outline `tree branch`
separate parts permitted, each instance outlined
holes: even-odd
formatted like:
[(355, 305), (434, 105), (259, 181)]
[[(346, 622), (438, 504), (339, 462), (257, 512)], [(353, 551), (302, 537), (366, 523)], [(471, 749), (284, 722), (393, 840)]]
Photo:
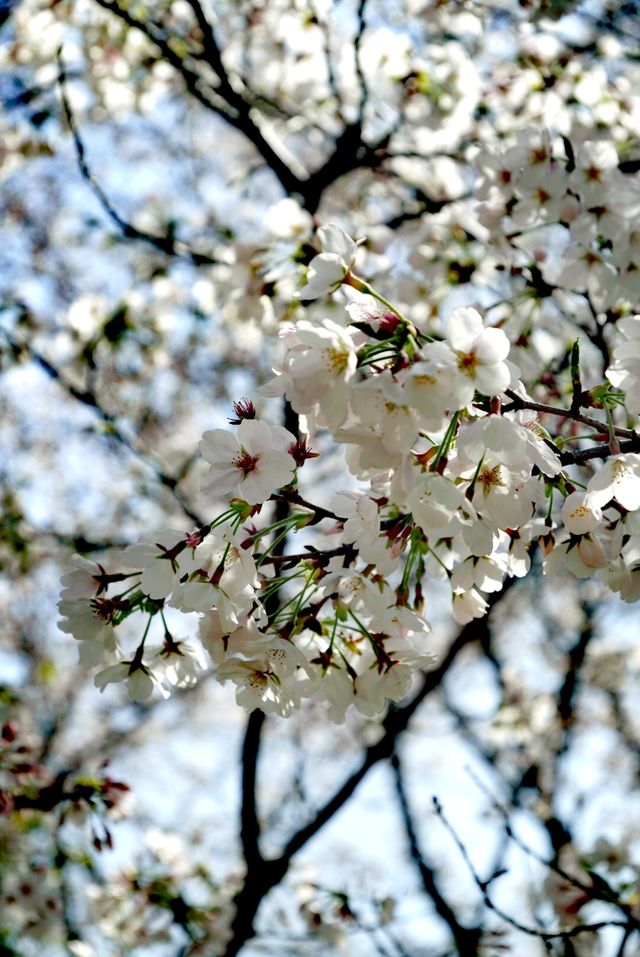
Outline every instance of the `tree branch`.
[[(512, 401), (511, 405), (504, 406), (501, 411), (506, 412), (516, 410), (531, 410), (568, 419), (585, 424), (597, 430), (602, 434), (608, 434), (608, 425), (588, 415), (572, 410), (539, 403), (526, 399), (509, 389), (505, 393)], [(616, 435), (631, 440), (640, 440), (640, 436), (633, 430), (617, 427), (614, 430)]]
[[(287, 161), (273, 148), (251, 116), (252, 106), (233, 90), (223, 71), (218, 77), (220, 88), (215, 91), (203, 77), (189, 67), (183, 58), (175, 52), (159, 25), (150, 20), (140, 21), (115, 0), (94, 0), (98, 5), (112, 13), (128, 25), (141, 31), (161, 52), (166, 60), (181, 76), (189, 93), (195, 97), (204, 107), (215, 113), (244, 135), (253, 145), (288, 194), (299, 193), (301, 182)], [(206, 31), (202, 30), (204, 42), (210, 55), (215, 58), (219, 55), (211, 27), (202, 13)]]
[(178, 480), (169, 474), (142, 445), (137, 437), (126, 435), (122, 430), (115, 416), (105, 410), (96, 396), (92, 391), (79, 389), (70, 382), (62, 372), (32, 346), (26, 343), (18, 343), (3, 329), (2, 332), (17, 357), (23, 352), (73, 399), (93, 410), (108, 429), (108, 434), (127, 449), (152, 470), (160, 484), (169, 490), (187, 517), (199, 526), (205, 525), (204, 519), (192, 510), (187, 501), (177, 489)]
[(487, 908), (507, 924), (525, 935), (538, 938), (543, 941), (566, 940), (576, 937), (584, 933), (594, 933), (607, 927), (620, 927), (627, 928), (627, 921), (610, 920), (600, 921), (590, 924), (579, 924), (563, 930), (553, 931), (547, 931), (527, 925), (508, 914), (494, 902), (489, 893), (489, 881), (483, 881), (479, 876), (470, 858), (468, 851), (453, 827), (444, 814), (442, 807), (438, 799), (434, 796), (433, 801), (434, 810), (451, 836), (466, 864)]
[(425, 891), (432, 901), (437, 913), (449, 928), (461, 957), (473, 957), (477, 954), (482, 931), (480, 927), (470, 928), (463, 926), (458, 920), (455, 913), (439, 889), (434, 869), (428, 864), (420, 849), (414, 823), (405, 789), (400, 759), (397, 751), (390, 757), (401, 815), (409, 843), (411, 857), (419, 873)]
[(85, 146), (78, 129), (66, 91), (67, 75), (64, 68), (61, 49), (59, 49), (57, 55), (59, 71), (58, 78), (63, 110), (74, 144), (78, 166), (82, 176), (92, 190), (106, 214), (117, 227), (125, 238), (143, 241), (165, 254), (189, 261), (196, 266), (215, 264), (219, 262), (215, 257), (191, 250), (187, 245), (169, 236), (160, 236), (140, 230), (122, 217), (115, 209), (103, 188), (96, 179), (87, 162)]
[(260, 746), (261, 734), (265, 719), (265, 713), (259, 710), (255, 710), (249, 716), (244, 737), (242, 753), (242, 794), (241, 817), (241, 840), (248, 873), (258, 868), (264, 863), (259, 847), (260, 826), (257, 813), (256, 794), (256, 786), (257, 764)]

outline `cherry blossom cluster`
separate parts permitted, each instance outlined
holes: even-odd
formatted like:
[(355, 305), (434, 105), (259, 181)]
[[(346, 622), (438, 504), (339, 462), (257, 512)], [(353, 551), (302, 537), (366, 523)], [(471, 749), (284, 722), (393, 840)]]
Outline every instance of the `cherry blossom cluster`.
[(236, 911), (231, 897), (236, 888), (233, 880), (221, 887), (214, 880), (204, 865), (190, 858), (186, 844), (176, 835), (156, 828), (148, 832), (144, 844), (133, 865), (118, 873), (108, 882), (92, 882), (88, 888), (88, 905), (92, 920), (107, 940), (112, 941), (120, 948), (130, 950), (143, 944), (150, 946), (174, 942), (176, 923), (185, 932), (192, 944), (191, 953), (220, 953), (231, 936), (230, 926)]
[[(569, 348), (571, 395), (531, 396), (512, 355), (513, 344), (503, 328), (471, 305), (455, 308), (438, 326), (418, 327), (356, 273), (360, 245), (335, 223), (319, 228), (317, 254), (310, 260), (299, 298), (302, 303), (339, 293), (344, 309), (332, 318), (287, 322), (282, 329), (283, 357), (261, 393), (285, 399), (300, 419), (299, 435), (259, 417), (252, 401), (237, 401), (231, 428), (205, 431), (199, 449), (209, 467), (202, 491), (225, 507), (205, 526), (189, 533), (164, 528), (125, 551), (115, 572), (78, 556), (62, 580), (61, 628), (79, 640), (81, 662), (97, 669), (96, 686), (124, 681), (134, 701), (192, 684), (212, 665), (218, 680), (234, 682), (240, 705), (288, 716), (305, 698), (326, 700), (334, 720), (341, 721), (350, 705), (369, 716), (407, 695), (414, 672), (431, 664), (426, 604), (436, 581), (448, 588), (453, 616), (460, 625), (483, 616), (508, 578), (527, 575), (536, 549), (542, 554), (545, 573), (596, 576), (628, 602), (640, 597), (640, 435), (631, 427), (640, 407), (640, 317), (624, 306), (609, 322), (610, 363), (603, 381), (583, 384), (578, 340)], [(564, 159), (556, 159), (547, 138), (527, 133), (501, 156), (479, 154), (481, 215), (509, 225), (497, 233), (508, 246), (519, 226), (556, 222), (567, 236), (559, 270), (554, 256), (537, 256), (546, 282), (554, 261), (556, 284), (609, 304), (632, 299), (637, 275), (627, 216), (632, 197), (611, 144), (585, 143), (575, 153), (567, 141)], [(321, 506), (301, 496), (302, 468), (318, 455), (309, 445), (327, 436), (341, 450), (354, 483)], [(198, 614), (198, 639), (181, 636), (192, 628), (185, 615)]]
[[(558, 149), (547, 133), (527, 130), (519, 134), (514, 144), (502, 151), (486, 148), (473, 157), (480, 176), (476, 187), (480, 220), (488, 229), (486, 241), (499, 246), (502, 254), (515, 263), (524, 250), (532, 253), (544, 280), (549, 286), (586, 295), (599, 312), (614, 307), (630, 307), (640, 295), (640, 233), (637, 226), (640, 209), (640, 189), (636, 177), (624, 173), (615, 144), (609, 140), (586, 140), (576, 148), (565, 138)], [(631, 339), (630, 331), (621, 329)]]
[[(54, 843), (59, 861), (65, 856), (59, 831), (68, 821), (82, 834), (85, 845), (89, 839), (97, 851), (112, 847), (111, 822), (127, 812), (129, 789), (126, 784), (111, 777), (103, 763), (95, 775), (81, 775), (64, 771), (54, 776), (43, 766), (37, 733), (9, 720), (0, 727), (0, 843), (3, 860), (3, 880), (0, 889), (0, 911), (2, 915), (0, 938), (7, 948), (7, 953), (18, 953), (11, 948), (11, 942), (24, 940), (27, 936), (40, 941), (50, 940), (53, 925), (63, 925), (64, 915), (55, 871), (47, 862), (48, 845)], [(27, 833), (38, 836), (32, 845), (25, 837)], [(24, 825), (16, 828), (22, 812)]]

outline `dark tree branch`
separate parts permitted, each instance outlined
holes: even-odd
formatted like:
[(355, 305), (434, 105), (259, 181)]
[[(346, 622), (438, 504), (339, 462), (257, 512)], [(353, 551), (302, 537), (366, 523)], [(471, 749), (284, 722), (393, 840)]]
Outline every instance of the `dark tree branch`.
[(15, 355), (26, 354), (48, 377), (54, 381), (72, 398), (93, 411), (108, 429), (108, 435), (122, 445), (153, 471), (160, 484), (169, 490), (186, 516), (198, 526), (205, 525), (204, 520), (193, 511), (187, 501), (177, 489), (178, 480), (169, 474), (142, 445), (137, 437), (125, 435), (115, 416), (106, 410), (92, 391), (79, 389), (55, 366), (33, 347), (25, 343), (17, 343), (7, 332), (3, 330), (5, 336)]
[[(288, 862), (266, 861), (263, 857), (259, 846), (260, 828), (257, 799), (257, 773), (261, 742), (261, 735), (266, 715), (257, 709), (249, 715), (246, 726), (242, 752), (242, 785), (240, 834), (246, 870), (243, 886), (234, 899), (236, 911), (231, 928), (231, 937), (223, 957), (234, 957), (253, 935), (255, 918), (261, 902), (268, 891), (282, 880), (288, 868)], [(283, 412), (284, 426), (297, 437), (299, 432), (298, 417), (289, 403), (285, 402)], [(275, 520), (279, 521), (287, 518), (290, 513), (290, 501), (284, 497), (276, 501)], [(270, 619), (276, 614), (280, 605), (278, 593), (273, 593), (265, 600), (265, 610)], [(286, 536), (274, 544), (273, 553), (276, 558), (281, 557), (286, 547)]]
[[(580, 673), (584, 665), (589, 645), (594, 638), (593, 621), (593, 608), (586, 603), (584, 607), (585, 617), (585, 622), (576, 642), (570, 650), (567, 659), (565, 678), (559, 690), (557, 698), (557, 711), (563, 727), (567, 731), (573, 723), (574, 713), (575, 697), (579, 687)], [(565, 739), (561, 753), (566, 750), (568, 743)]]
[(433, 802), (434, 810), (455, 843), (481, 895), (485, 906), (507, 924), (525, 935), (538, 938), (543, 941), (568, 940), (579, 936), (584, 933), (594, 933), (607, 927), (619, 927), (626, 928), (629, 924), (625, 921), (613, 920), (606, 920), (595, 922), (591, 924), (578, 924), (562, 930), (554, 931), (546, 931), (540, 928), (532, 927), (523, 923), (507, 913), (494, 902), (489, 891), (491, 881), (483, 881), (477, 872), (466, 847), (445, 815), (438, 799), (434, 797)]
[(327, 72), (327, 76), (329, 87), (336, 102), (336, 108), (337, 114), (341, 121), (345, 123), (343, 112), (342, 98), (333, 66), (333, 61), (331, 47), (331, 35), (328, 22), (319, 18), (317, 12), (314, 13), (315, 18), (323, 33), (323, 48)]
[[(301, 182), (288, 163), (269, 143), (251, 116), (252, 108), (230, 85), (228, 79), (224, 80), (218, 75), (220, 86), (215, 90), (195, 71), (188, 66), (184, 58), (175, 52), (161, 27), (149, 20), (139, 20), (115, 0), (94, 0), (97, 4), (112, 13), (128, 25), (141, 31), (161, 52), (165, 59), (181, 76), (189, 93), (193, 96), (207, 109), (224, 119), (250, 141), (279, 181), (285, 191), (291, 195), (300, 193)], [(211, 27), (202, 14), (208, 32), (203, 37), (210, 55), (216, 56), (217, 45)]]
[[(501, 412), (506, 412), (516, 410), (526, 410), (537, 411), (541, 413), (567, 419), (585, 424), (597, 430), (599, 434), (608, 435), (608, 428), (607, 423), (598, 420), (589, 415), (572, 410), (540, 403), (527, 399), (509, 389), (505, 393), (512, 400), (510, 405), (503, 406)], [(640, 435), (633, 430), (615, 426), (614, 431), (616, 435), (634, 442), (640, 441)]]
[(455, 942), (460, 957), (473, 957), (477, 954), (482, 932), (480, 927), (470, 928), (461, 924), (452, 908), (439, 889), (435, 870), (426, 860), (420, 848), (413, 818), (406, 793), (401, 762), (396, 750), (391, 758), (391, 764), (394, 774), (395, 787), (401, 814), (409, 845), (411, 858), (419, 873), (425, 892), (432, 901), (437, 913), (449, 928)]
[(212, 25), (208, 19), (199, 0), (186, 0), (193, 11), (202, 36), (203, 48), (207, 61), (215, 73), (219, 81), (218, 91), (230, 107), (239, 115), (247, 109), (247, 104), (241, 94), (235, 90), (230, 80), (222, 60), (222, 54)]
[[(371, 768), (379, 762), (392, 756), (397, 739), (407, 728), (412, 717), (425, 699), (439, 687), (444, 677), (464, 648), (482, 639), (482, 632), (487, 626), (486, 621), (473, 621), (463, 627), (450, 646), (439, 667), (425, 674), (420, 689), (406, 705), (392, 708), (383, 723), (383, 735), (380, 740), (366, 749), (360, 765), (343, 783), (316, 813), (315, 817), (291, 836), (279, 857), (266, 860), (261, 858), (253, 871), (249, 870), (243, 887), (235, 899), (236, 915), (232, 928), (233, 934), (223, 957), (235, 957), (244, 945), (253, 935), (253, 925), (257, 911), (265, 895), (283, 879), (295, 854), (303, 848), (348, 801)], [(252, 818), (256, 810), (243, 808), (242, 814)], [(491, 607), (497, 602), (497, 593), (490, 597)], [(505, 589), (512, 586), (514, 579), (507, 581)]]
[[(412, 190), (412, 197), (413, 209), (403, 209), (396, 215), (387, 220), (385, 224), (389, 229), (395, 230), (407, 222), (411, 222), (425, 215), (435, 215), (448, 206), (456, 202), (470, 197), (466, 196), (443, 199), (434, 199), (415, 186)], [(394, 156), (382, 156), (385, 162)]]
[(58, 50), (59, 84), (63, 110), (73, 141), (80, 173), (90, 187), (104, 211), (126, 239), (140, 240), (150, 245), (159, 251), (171, 256), (186, 260), (197, 266), (217, 264), (218, 260), (211, 256), (191, 250), (187, 245), (170, 236), (159, 236), (139, 229), (126, 220), (117, 212), (106, 193), (91, 171), (86, 156), (86, 149), (73, 114), (66, 91), (67, 77), (63, 64), (61, 50)]
[(365, 111), (368, 95), (367, 87), (362, 66), (361, 53), (361, 45), (365, 30), (366, 8), (367, 0), (359, 0), (357, 12), (357, 28), (353, 46), (354, 52), (355, 68), (358, 81), (359, 93), (358, 113), (357, 122), (361, 130), (362, 129)]
[[(218, 86), (214, 88), (206, 79), (188, 65), (188, 59), (197, 59), (194, 52), (184, 57), (175, 52), (162, 26), (151, 20), (141, 21), (116, 0), (94, 0), (97, 4), (119, 18), (130, 27), (138, 29), (158, 48), (165, 59), (181, 76), (189, 93), (206, 108), (222, 118), (247, 138), (274, 174), (288, 195), (299, 197), (305, 208), (312, 214), (316, 212), (326, 189), (345, 174), (361, 168), (375, 169), (380, 165), (392, 134), (388, 133), (375, 144), (367, 144), (362, 140), (362, 118), (346, 125), (335, 141), (332, 153), (323, 165), (308, 176), (300, 176), (293, 170), (291, 158), (286, 156), (282, 144), (279, 151), (271, 145), (252, 115), (256, 109), (255, 100), (245, 99), (233, 86), (224, 68), (220, 48), (213, 30), (197, 0), (189, 0), (200, 28), (205, 55), (218, 80)], [(357, 57), (364, 26), (364, 15), (366, 0), (359, 0), (357, 37), (355, 41)], [(361, 88), (361, 112), (364, 108), (363, 93)]]
[(627, 946), (634, 932), (636, 932), (634, 928), (630, 926), (627, 926), (624, 933), (617, 951), (614, 957), (624, 957)]
[[(598, 458), (607, 458), (611, 453), (610, 444), (604, 443), (600, 446), (596, 446), (575, 452), (567, 451), (560, 453), (560, 461), (563, 465), (578, 464)], [(619, 443), (620, 453), (640, 452), (640, 435), (634, 439), (625, 441)]]
[[(524, 775), (511, 787), (508, 802), (502, 804), (492, 795), (484, 784), (472, 775), (474, 781), (479, 788), (488, 798), (491, 808), (504, 819), (503, 831), (506, 839), (511, 841), (530, 858), (549, 871), (555, 873), (582, 895), (585, 900), (597, 900), (616, 907), (622, 913), (632, 929), (640, 930), (640, 920), (633, 917), (629, 905), (620, 900), (618, 894), (600, 875), (596, 875), (596, 880), (583, 881), (570, 873), (558, 863), (558, 851), (570, 841), (568, 833), (557, 819), (553, 817), (540, 823), (544, 826), (553, 849), (553, 855), (550, 859), (532, 848), (519, 837), (513, 829), (510, 819), (510, 811), (516, 807), (523, 807), (518, 797), (524, 785)], [(492, 768), (504, 781), (509, 786), (493, 761), (489, 761)], [(502, 872), (494, 872), (493, 876), (484, 882), (487, 887)], [(482, 749), (478, 749), (478, 754), (487, 760), (487, 755)]]
[(241, 817), (241, 839), (244, 856), (248, 872), (254, 871), (264, 863), (259, 847), (260, 826), (258, 820), (256, 800), (256, 787), (257, 765), (260, 746), (261, 734), (265, 719), (265, 715), (262, 711), (256, 710), (250, 714), (247, 723), (242, 752), (242, 794)]
[[(426, 698), (438, 688), (461, 652), (468, 646), (482, 641), (484, 632), (488, 626), (486, 619), (472, 621), (463, 627), (451, 644), (440, 665), (423, 676), (421, 686), (412, 699), (405, 705), (392, 707), (382, 723), (383, 734), (379, 741), (369, 746), (366, 750), (361, 764), (325, 804), (318, 811), (315, 817), (291, 837), (283, 851), (281, 860), (289, 861), (333, 816), (348, 800), (371, 768), (381, 760), (390, 758), (394, 751), (396, 739), (407, 729), (411, 719)], [(489, 596), (489, 604), (491, 609), (516, 580), (511, 578), (504, 586), (503, 591)]]
[(640, 743), (634, 733), (634, 726), (625, 710), (621, 696), (615, 689), (608, 688), (607, 693), (610, 702), (612, 715), (615, 728), (621, 739), (628, 750), (633, 757), (636, 765), (636, 779), (640, 783)]

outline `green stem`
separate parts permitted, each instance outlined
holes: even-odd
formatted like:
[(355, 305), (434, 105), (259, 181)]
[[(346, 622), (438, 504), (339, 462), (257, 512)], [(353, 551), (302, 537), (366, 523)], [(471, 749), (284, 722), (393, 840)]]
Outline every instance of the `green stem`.
[(397, 358), (398, 353), (395, 351), (387, 350), (385, 355), (380, 353), (367, 357), (361, 361), (358, 362), (358, 369), (384, 361)]
[[(140, 584), (140, 580), (138, 580), (135, 582), (124, 591), (114, 596), (113, 595), (114, 599), (122, 600), (124, 598), (131, 592), (137, 588), (138, 588)], [(135, 572), (131, 574), (135, 574), (137, 578), (141, 579), (141, 572)]]
[(483, 454), (478, 464), (471, 482), (467, 491), (467, 498), (471, 501), (475, 490), (475, 486), (484, 460), (484, 454)]
[(415, 328), (411, 322), (388, 300), (376, 291), (370, 284), (351, 273), (348, 273), (345, 282), (362, 293), (370, 295), (383, 305), (399, 319), (407, 328), (411, 335), (417, 335)]
[(427, 550), (434, 558), (443, 569), (446, 573), (448, 578), (452, 577), (451, 576), (451, 572), (443, 561), (433, 548), (427, 545)]
[(275, 593), (286, 584), (291, 581), (301, 577), (301, 573), (298, 571), (291, 575), (286, 577), (279, 577), (273, 580), (264, 591), (262, 595), (262, 600), (265, 600)]
[(442, 460), (447, 454), (451, 446), (456, 433), (461, 413), (460, 411), (455, 412), (446, 432), (443, 440), (434, 458), (432, 466), (432, 471), (436, 471), (438, 466)]
[(140, 643), (137, 648), (130, 665), (129, 674), (133, 673), (142, 663), (142, 658), (144, 650), (144, 647), (153, 616), (150, 614)]
[(220, 514), (215, 520), (213, 520), (210, 524), (211, 529), (233, 518), (238, 516), (238, 509), (231, 508)]
[(417, 550), (414, 542), (412, 543), (405, 564), (400, 585), (400, 589), (404, 590), (408, 590), (408, 584), (414, 562), (417, 556)]
[[(296, 619), (303, 602), (307, 596), (307, 591), (312, 580), (308, 578), (298, 595), (295, 595), (288, 601), (281, 606), (273, 620), (274, 627), (281, 618), (283, 613), (292, 605), (294, 605), (293, 612), (287, 616), (292, 622)], [(314, 583), (311, 590), (311, 595), (318, 588)]]
[(609, 439), (609, 444), (612, 456), (620, 454), (620, 444), (617, 436), (611, 408), (608, 403), (605, 402), (605, 409), (607, 420)]
[(378, 650), (376, 643), (366, 625), (362, 622), (351, 608), (348, 609), (350, 615), (356, 623), (361, 633), (368, 641), (375, 654)]

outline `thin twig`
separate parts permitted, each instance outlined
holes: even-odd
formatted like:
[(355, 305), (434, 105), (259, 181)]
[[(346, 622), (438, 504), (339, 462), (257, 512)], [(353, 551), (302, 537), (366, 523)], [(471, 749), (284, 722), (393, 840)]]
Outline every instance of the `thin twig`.
[(6, 330), (1, 330), (16, 355), (24, 353), (72, 398), (91, 409), (108, 428), (108, 435), (126, 448), (148, 467), (152, 470), (160, 484), (169, 490), (187, 517), (200, 527), (205, 524), (201, 516), (194, 512), (184, 497), (177, 489), (178, 480), (166, 472), (137, 437), (125, 435), (116, 417), (105, 409), (92, 391), (79, 389), (52, 363), (33, 347), (27, 343), (20, 343), (13, 339)]
[[(601, 435), (607, 435), (608, 431), (607, 423), (602, 422), (586, 414), (568, 409), (535, 402), (525, 398), (509, 389), (505, 393), (512, 401), (510, 405), (504, 406), (501, 411), (505, 412), (517, 410), (530, 410), (567, 419), (585, 424), (597, 430)], [(640, 435), (630, 429), (615, 427), (615, 435), (631, 440), (640, 441)]]
[(123, 218), (117, 211), (103, 188), (97, 180), (88, 163), (86, 148), (79, 131), (67, 94), (67, 75), (64, 67), (61, 48), (57, 50), (58, 79), (63, 110), (74, 144), (79, 169), (83, 178), (89, 185), (104, 211), (126, 239), (140, 240), (168, 255), (189, 261), (196, 266), (217, 264), (219, 260), (209, 255), (191, 250), (186, 244), (168, 235), (159, 236), (139, 229)]
[(549, 941), (557, 939), (567, 940), (578, 936), (584, 933), (593, 933), (608, 927), (627, 927), (629, 923), (615, 920), (601, 921), (590, 924), (576, 925), (565, 930), (553, 931), (547, 931), (524, 924), (507, 913), (494, 903), (489, 893), (489, 882), (480, 878), (471, 860), (466, 847), (445, 815), (438, 799), (433, 797), (433, 804), (435, 812), (451, 836), (466, 864), (487, 908), (513, 928), (528, 936), (536, 937), (544, 941)]
[(391, 756), (391, 764), (394, 774), (395, 787), (402, 819), (409, 843), (411, 857), (416, 866), (426, 893), (431, 900), (437, 913), (449, 928), (460, 954), (466, 957), (473, 957), (477, 954), (482, 931), (481, 927), (468, 928), (460, 923), (454, 911), (439, 889), (435, 870), (427, 861), (420, 848), (416, 831), (404, 784), (401, 762), (397, 751)]

